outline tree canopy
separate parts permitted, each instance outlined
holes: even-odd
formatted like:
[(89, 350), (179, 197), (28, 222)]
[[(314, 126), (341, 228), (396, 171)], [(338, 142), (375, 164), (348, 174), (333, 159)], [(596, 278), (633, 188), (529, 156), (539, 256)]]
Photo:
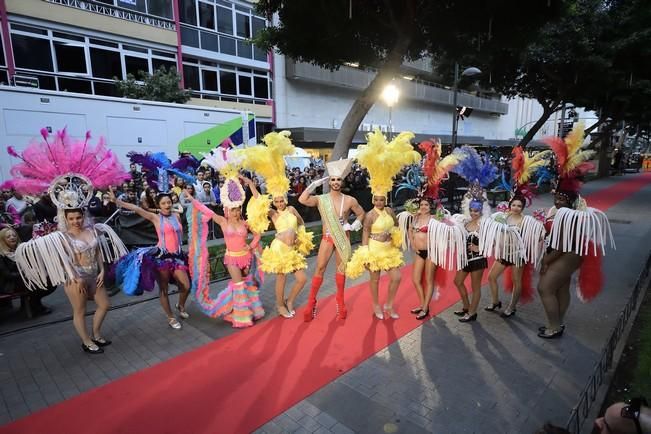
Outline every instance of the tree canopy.
[(181, 78), (176, 69), (172, 68), (168, 69), (163, 66), (155, 71), (153, 75), (140, 70), (137, 77), (129, 73), (126, 80), (118, 80), (116, 83), (118, 94), (123, 97), (165, 102), (184, 103), (190, 99), (190, 95), (188, 91), (181, 89), (179, 85)]
[(383, 86), (397, 74), (403, 61), (429, 57), (436, 59), (444, 57), (462, 59), (469, 54), (478, 52), (487, 57), (499, 55), (507, 47), (512, 54), (523, 50), (544, 24), (562, 15), (572, 0), (539, 0), (528, 2), (524, 8), (518, 0), (297, 0), (260, 0), (256, 6), (259, 12), (271, 16), (278, 13), (278, 22), (262, 31), (255, 39), (257, 45), (269, 49), (273, 48), (290, 57), (331, 69), (336, 69), (349, 62), (377, 69), (375, 77), (354, 103), (343, 122), (336, 141), (333, 158), (345, 156), (357, 128), (377, 99)]

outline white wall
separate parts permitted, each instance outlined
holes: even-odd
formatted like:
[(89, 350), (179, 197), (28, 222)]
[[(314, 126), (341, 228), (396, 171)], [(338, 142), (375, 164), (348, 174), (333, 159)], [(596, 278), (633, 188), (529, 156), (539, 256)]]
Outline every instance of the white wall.
[(91, 131), (93, 144), (101, 135), (105, 137), (108, 147), (115, 152), (123, 163), (127, 164), (126, 154), (130, 151), (162, 151), (172, 158), (177, 155), (179, 142), (186, 137), (242, 115), (241, 112), (202, 107), (93, 96), (0, 86), (0, 182), (9, 178), (10, 167), (18, 161), (6, 153), (6, 147), (10, 145), (21, 151), (35, 138), (40, 140), (40, 128), (51, 127), (53, 133), (66, 127), (69, 134), (82, 139), (87, 131)]

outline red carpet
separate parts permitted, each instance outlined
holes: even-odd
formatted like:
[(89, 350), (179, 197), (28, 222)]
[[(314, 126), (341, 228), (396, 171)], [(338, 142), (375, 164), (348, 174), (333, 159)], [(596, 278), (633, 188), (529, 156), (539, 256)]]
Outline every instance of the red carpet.
[[(0, 433), (211, 433), (247, 433), (257, 428), (420, 325), (408, 311), (418, 303), (410, 281), (411, 266), (403, 268), (403, 278), (396, 304), (402, 319), (378, 321), (371, 316), (370, 297), (366, 283), (347, 289), (348, 320), (335, 322), (334, 298), (330, 297), (320, 301), (318, 318), (308, 325), (301, 321), (303, 308), (298, 311), (296, 320), (273, 319), (99, 388), (95, 389), (1, 428)], [(644, 187), (651, 181), (651, 174), (643, 174), (623, 181), (589, 196), (590, 205), (605, 210)], [(437, 302), (432, 303), (432, 314), (439, 313), (458, 301), (458, 294), (450, 281)], [(381, 281), (382, 302), (386, 293), (386, 278)]]

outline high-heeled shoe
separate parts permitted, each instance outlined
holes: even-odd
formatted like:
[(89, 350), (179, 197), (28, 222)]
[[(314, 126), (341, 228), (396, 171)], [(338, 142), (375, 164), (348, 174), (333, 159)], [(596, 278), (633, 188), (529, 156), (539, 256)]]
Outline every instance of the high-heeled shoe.
[[(284, 318), (289, 319), (293, 317), (293, 316), (290, 311), (289, 311), (285, 305), (281, 306), (277, 306), (277, 311), (278, 315)], [(284, 311), (283, 313), (283, 309), (284, 307)]]
[(394, 319), (398, 319), (400, 318), (399, 314), (398, 314), (393, 310), (393, 306), (389, 306), (385, 304), (383, 307), (384, 307), (384, 311), (388, 313), (390, 318)]
[(83, 351), (88, 353), (91, 354), (99, 354), (104, 353), (104, 350), (96, 344), (87, 345), (82, 343), (82, 347)]
[(417, 307), (412, 309), (411, 308), (410, 313), (415, 314), (419, 314), (422, 310), (422, 308), (421, 307)]
[(290, 310), (288, 303), (288, 299), (284, 299), (284, 303), (286, 308), (291, 315), (293, 316), (291, 317), (295, 316), (296, 313), (294, 307), (293, 309), (293, 305), (291, 309)]
[(545, 330), (538, 333), (537, 336), (544, 339), (552, 339), (556, 338), (561, 337), (565, 329), (561, 328), (560, 329), (556, 331), (549, 334), (548, 334), (546, 328)]
[(308, 304), (304, 312), (304, 322), (311, 322), (315, 317), (316, 319), (317, 311), (317, 305), (316, 301), (312, 302), (308, 301)]
[(379, 306), (374, 306), (373, 308), (373, 312), (375, 317), (380, 320), (382, 320), (384, 319), (384, 315), (382, 309), (381, 310)]
[(500, 316), (503, 318), (508, 318), (516, 314), (516, 310), (515, 309), (511, 310), (508, 310), (508, 309), (500, 313)]
[(421, 311), (416, 317), (417, 320), (422, 320), (426, 319), (429, 315), (429, 309), (425, 310), (421, 310)]
[(468, 309), (464, 308), (460, 311), (454, 311), (453, 314), (457, 316), (464, 316), (468, 313)]
[(502, 307), (502, 302), (500, 301), (497, 302), (485, 307), (484, 310), (486, 311), (490, 311), (490, 312), (494, 311), (499, 308), (500, 310)]
[(475, 313), (471, 315), (467, 314), (464, 316), (458, 319), (459, 322), (467, 322), (476, 321), (477, 317), (477, 313)]
[[(545, 326), (541, 326), (538, 328), (538, 332), (545, 332), (547, 329), (547, 327)], [(563, 324), (560, 325), (560, 326), (563, 331), (564, 331), (566, 326)]]

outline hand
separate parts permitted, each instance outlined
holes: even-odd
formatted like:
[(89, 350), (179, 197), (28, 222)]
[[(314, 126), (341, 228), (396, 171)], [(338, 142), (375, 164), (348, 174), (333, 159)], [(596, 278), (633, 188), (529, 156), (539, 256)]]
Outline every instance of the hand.
[(102, 271), (97, 275), (96, 282), (96, 287), (99, 288), (103, 287), (104, 283), (104, 272)]
[(107, 192), (107, 193), (109, 197), (109, 201), (114, 203), (118, 200), (117, 199), (115, 195), (114, 190), (112, 186), (110, 186)]
[(329, 177), (324, 177), (309, 184), (306, 190), (310, 193), (320, 186), (324, 184), (328, 181)]
[(471, 245), (470, 247), (470, 251), (476, 253), (480, 252), (479, 251), (479, 247), (475, 245)]
[(350, 226), (351, 230), (354, 231), (359, 231), (361, 228), (362, 230), (362, 224), (360, 220), (356, 219)]
[(71, 283), (71, 284), (75, 290), (76, 289), (80, 294), (86, 295), (87, 293), (85, 286), (82, 282), (80, 278), (74, 278)]

